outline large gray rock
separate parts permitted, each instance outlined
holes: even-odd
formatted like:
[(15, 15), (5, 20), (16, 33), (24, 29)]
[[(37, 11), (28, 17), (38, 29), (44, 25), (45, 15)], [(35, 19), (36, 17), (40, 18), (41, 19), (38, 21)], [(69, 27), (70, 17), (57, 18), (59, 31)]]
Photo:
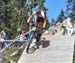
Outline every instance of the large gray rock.
[(74, 39), (75, 37), (73, 36), (61, 36), (63, 35), (59, 36), (51, 36), (51, 38), (48, 34), (46, 37), (46, 41), (49, 40), (48, 44), (49, 42), (48, 47), (41, 48), (37, 50), (32, 54), (27, 54), (24, 49), (24, 53), (23, 51), (22, 55), (19, 60), (18, 63), (72, 63), (73, 59), (74, 43)]

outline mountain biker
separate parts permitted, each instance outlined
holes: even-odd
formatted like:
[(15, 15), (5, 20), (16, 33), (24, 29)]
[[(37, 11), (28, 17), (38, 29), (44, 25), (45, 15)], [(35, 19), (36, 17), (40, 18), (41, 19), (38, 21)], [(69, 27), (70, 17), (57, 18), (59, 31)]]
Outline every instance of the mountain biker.
[(41, 22), (42, 22), (42, 27), (40, 28), (44, 29), (46, 24), (46, 19), (44, 11), (43, 11), (39, 9), (38, 9), (34, 12), (33, 13), (29, 18), (28, 17), (27, 24), (29, 24), (33, 16), (35, 17), (35, 21), (34, 19), (35, 23), (35, 27), (37, 27), (38, 23)]
[(41, 27), (40, 27), (41, 31), (38, 31), (41, 32), (41, 33), (39, 34), (41, 38), (42, 32), (41, 32), (42, 30), (44, 30), (45, 26), (46, 26), (46, 17), (45, 14), (43, 10), (37, 9), (35, 12), (33, 12), (33, 14), (28, 18), (27, 23), (29, 25), (30, 22), (31, 22), (32, 17), (34, 17), (35, 19), (34, 19), (34, 27), (37, 28), (38, 24), (41, 22)]

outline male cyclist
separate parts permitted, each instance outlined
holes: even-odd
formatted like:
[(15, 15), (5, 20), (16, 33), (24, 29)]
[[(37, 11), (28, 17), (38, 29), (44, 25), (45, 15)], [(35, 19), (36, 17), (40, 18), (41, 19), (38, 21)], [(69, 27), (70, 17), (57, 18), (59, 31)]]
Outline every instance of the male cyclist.
[[(46, 17), (44, 12), (45, 12), (39, 9), (34, 12), (33, 12), (33, 14), (28, 18), (28, 20), (27, 20), (27, 24), (29, 24), (33, 16), (34, 16), (35, 19), (34, 19), (34, 25), (37, 28), (38, 25), (42, 27), (40, 27), (41, 31), (38, 32), (41, 32), (39, 35), (40, 35), (41, 38), (42, 32), (41, 32), (45, 27), (46, 26)], [(37, 43), (36, 45), (38, 49)], [(40, 23), (41, 23), (41, 24)], [(40, 24), (40, 25), (39, 24)]]

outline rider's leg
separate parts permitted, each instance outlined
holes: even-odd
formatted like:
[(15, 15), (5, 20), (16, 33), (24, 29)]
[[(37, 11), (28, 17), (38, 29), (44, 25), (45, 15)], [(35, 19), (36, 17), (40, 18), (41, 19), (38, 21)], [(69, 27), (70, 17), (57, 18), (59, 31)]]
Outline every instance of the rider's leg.
[[(44, 22), (42, 18), (42, 21), (38, 21), (37, 19), (35, 24), (36, 25), (36, 30), (39, 30), (37, 32), (35, 32), (35, 37), (36, 37), (36, 45), (38, 49), (40, 44), (40, 38), (42, 34), (42, 27), (43, 27)], [(38, 29), (39, 26), (41, 27)], [(41, 23), (41, 24), (40, 23)], [(40, 24), (40, 25), (39, 24)], [(42, 27), (41, 26), (42, 26)]]
[[(37, 34), (36, 39), (36, 47), (39, 48), (39, 47), (41, 43), (40, 44), (40, 39), (42, 34), (37, 32), (36, 36)], [(39, 30), (39, 32), (40, 32), (40, 31)]]
[(36, 48), (39, 48), (37, 46), (38, 38), (37, 40), (38, 36), (37, 38), (37, 32), (35, 32), (35, 36), (34, 34), (36, 40), (34, 48), (38, 49)]

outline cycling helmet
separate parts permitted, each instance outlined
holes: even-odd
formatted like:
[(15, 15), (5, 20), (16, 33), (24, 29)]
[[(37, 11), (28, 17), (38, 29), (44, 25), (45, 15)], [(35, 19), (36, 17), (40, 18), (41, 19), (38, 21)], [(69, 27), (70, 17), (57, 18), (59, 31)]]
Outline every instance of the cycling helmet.
[(19, 28), (18, 27), (17, 32), (20, 32), (21, 30), (21, 28)]
[(40, 8), (39, 10), (38, 8), (36, 11), (36, 14), (40, 14), (41, 12)]

